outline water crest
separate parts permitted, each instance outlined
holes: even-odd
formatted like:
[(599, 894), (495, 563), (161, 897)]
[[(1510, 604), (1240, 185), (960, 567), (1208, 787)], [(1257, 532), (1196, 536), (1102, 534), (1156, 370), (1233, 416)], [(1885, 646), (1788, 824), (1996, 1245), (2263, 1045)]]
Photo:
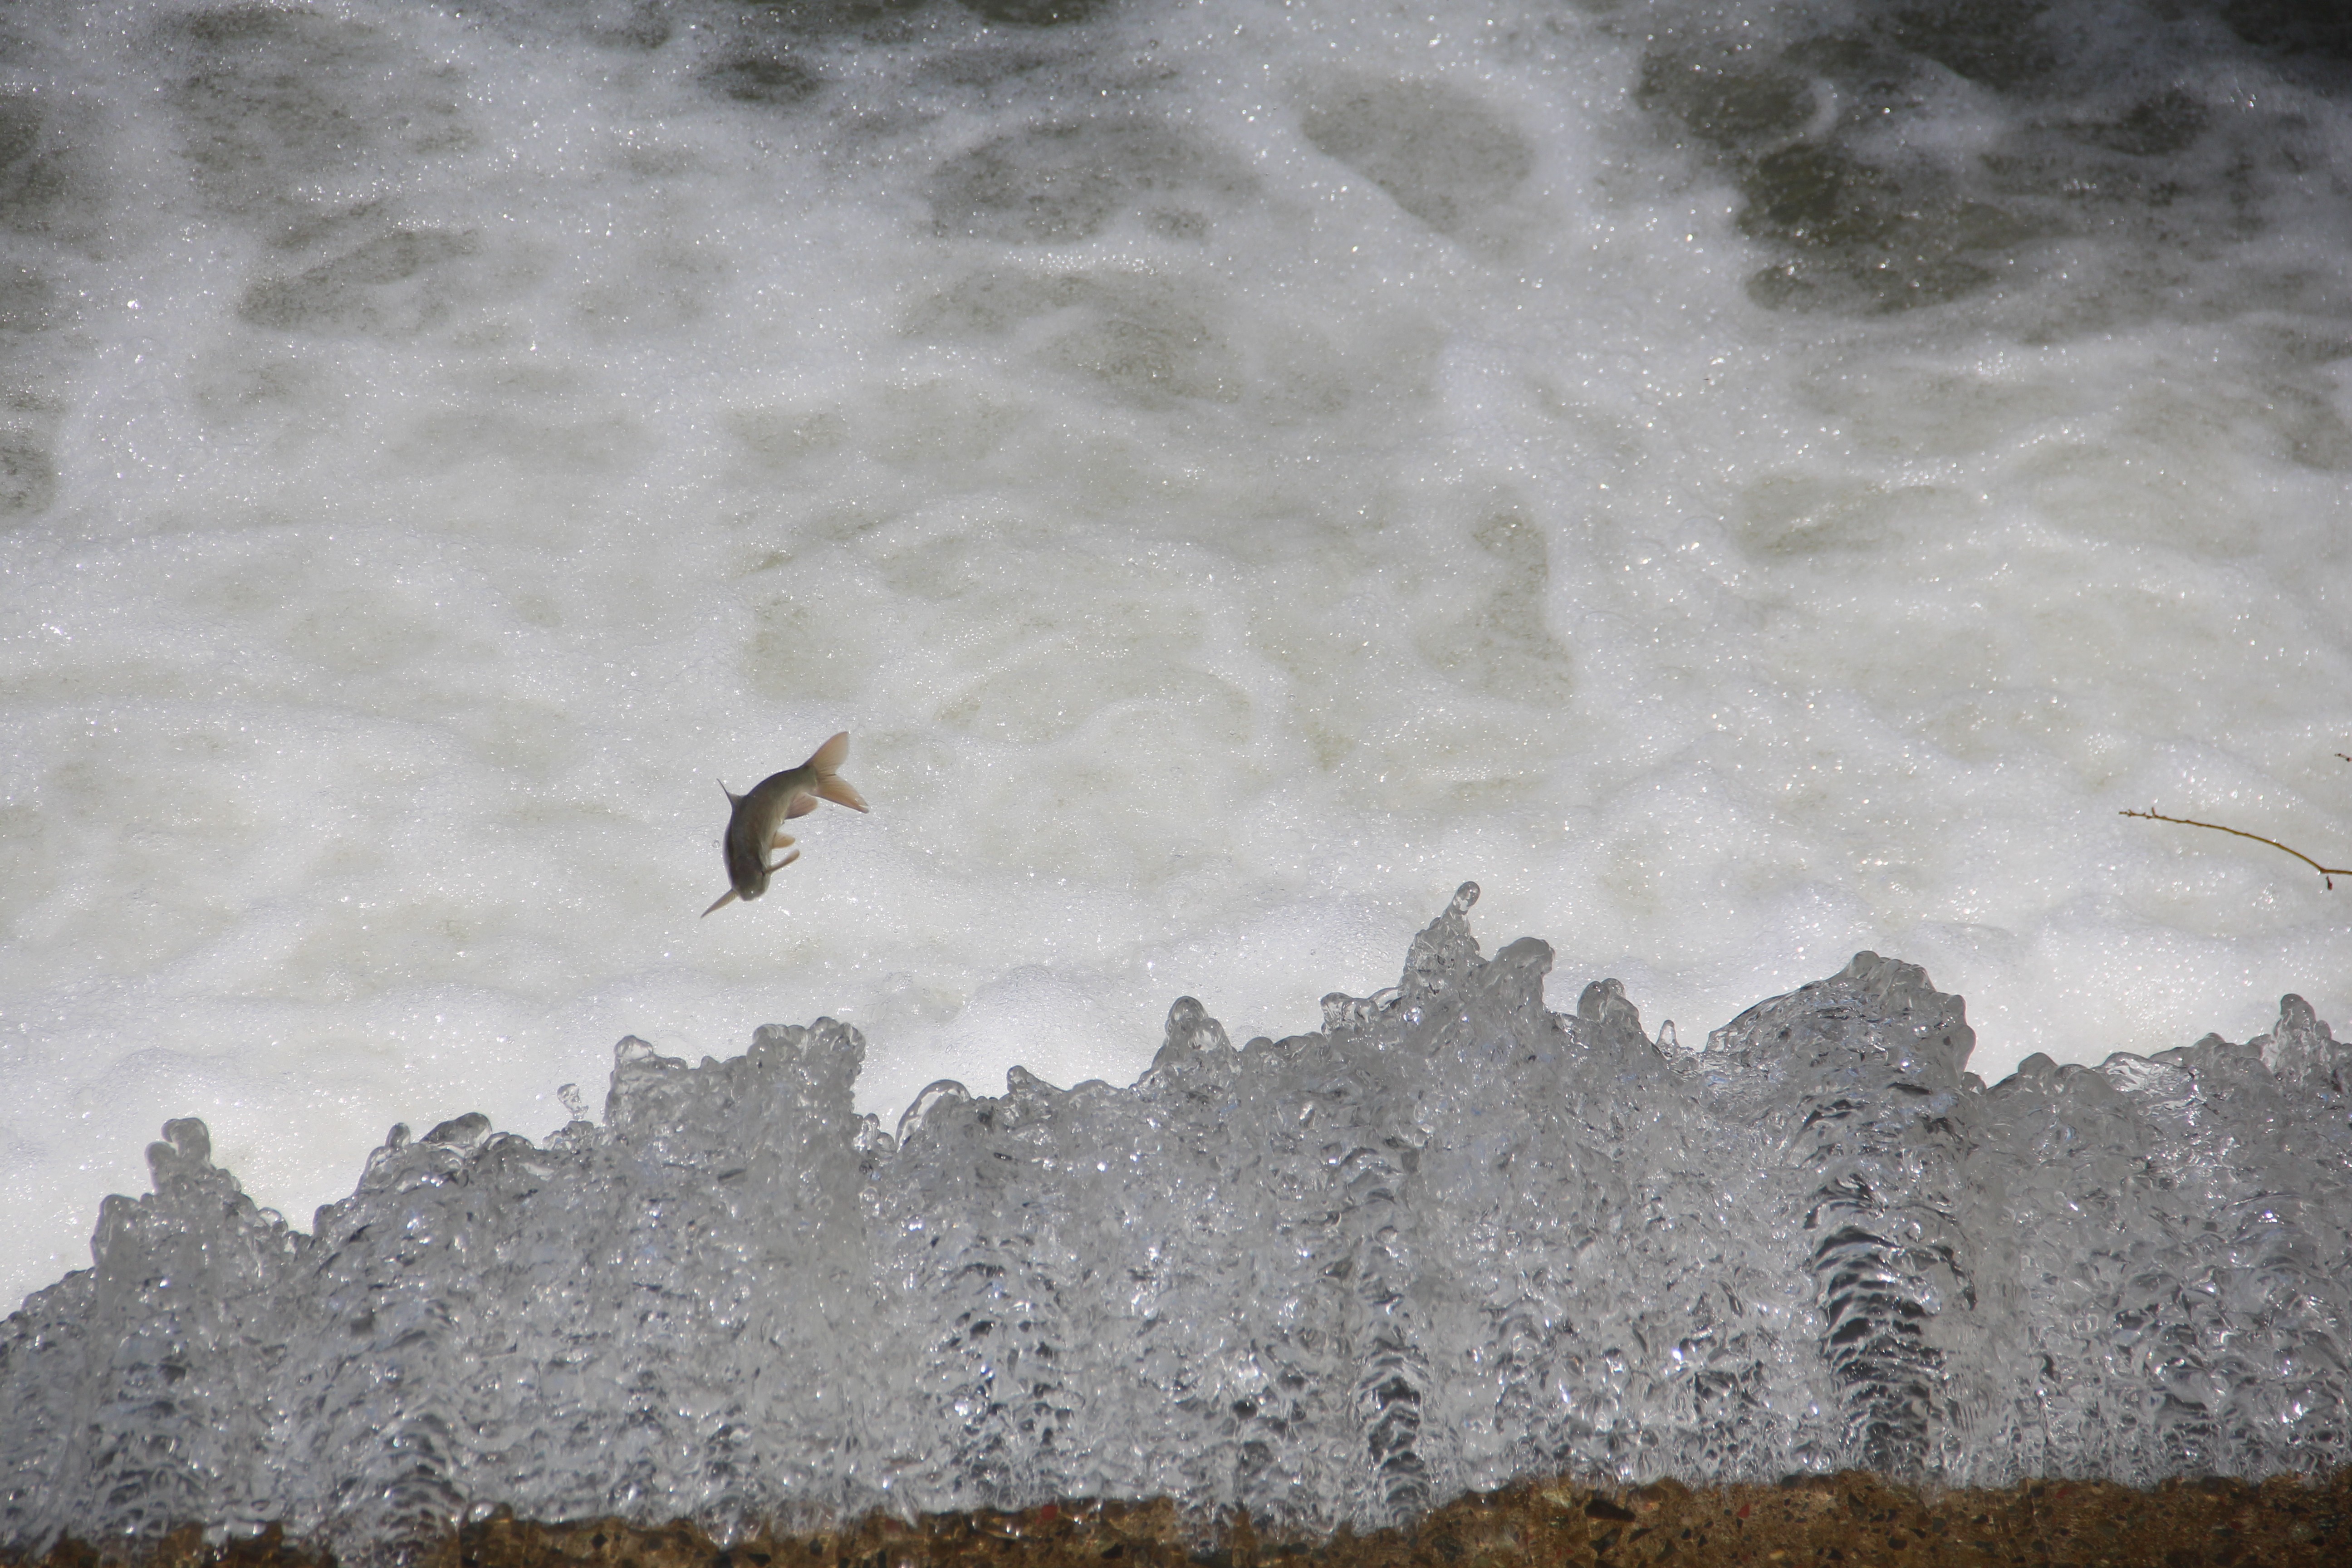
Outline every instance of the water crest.
[(1179, 998), (1154, 1063), (1134, 1086), (1056, 1088), (1016, 1068), (1001, 1098), (936, 1084), (889, 1133), (851, 1107), (865, 1041), (837, 1021), (760, 1029), (743, 1057), (693, 1066), (624, 1039), (601, 1125), (576, 1119), (540, 1145), (464, 1115), (415, 1140), (396, 1127), (349, 1199), (323, 1207), (307, 1236), (246, 1199), (195, 1121), (173, 1121), (149, 1152), (154, 1193), (107, 1200), (89, 1268), (33, 1295), (0, 1331), (0, 1535), (16, 1546), (203, 1520), (241, 1530), (279, 1519), (348, 1552), (423, 1539), (493, 1503), (541, 1517), (689, 1515), (718, 1530), (862, 1511), (1022, 1506), (1055, 1497), (1172, 1494), (1195, 1511), (1240, 1505), (1289, 1531), (1374, 1526), (1528, 1472), (1731, 1479), (1864, 1465), (1897, 1477), (1987, 1486), (2030, 1475), (2269, 1474), (2347, 1462), (2342, 1324), (2352, 1272), (2352, 1052), (2291, 995), (2272, 1035), (2078, 1068), (2036, 1058), (1990, 1089), (1964, 1069), (1974, 1039), (1961, 1005), (1915, 966), (1862, 952), (1839, 974), (1751, 1007), (1692, 1052), (1648, 1034), (1616, 981), (1586, 985), (1572, 1015), (1545, 1008), (1551, 949), (1531, 937), (1481, 956), (1468, 884), (1412, 943), (1399, 986), (1369, 997), (1328, 996), (1319, 1033), (1234, 1047), (1196, 1000)]

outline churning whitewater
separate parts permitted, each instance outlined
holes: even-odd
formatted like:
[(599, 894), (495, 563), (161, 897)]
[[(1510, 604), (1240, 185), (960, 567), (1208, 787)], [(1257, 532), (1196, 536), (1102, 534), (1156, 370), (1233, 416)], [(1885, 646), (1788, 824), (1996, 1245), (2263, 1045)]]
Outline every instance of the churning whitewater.
[[(1240, 1037), (1309, 1028), (1320, 992), (1383, 984), (1397, 936), (1476, 875), (1496, 929), (1541, 932), (1666, 1018), (1717, 1021), (1867, 950), (1902, 953), (1970, 998), (1982, 1075), (2260, 1033), (2283, 992), (2352, 1016), (2346, 893), (2267, 845), (2117, 815), (2146, 809), (2243, 828), (2336, 865), (2352, 836), (2352, 34), (2270, 0), (18, 0), (0, 7), (0, 1307), (78, 1266), (104, 1194), (142, 1184), (137, 1152), (164, 1120), (198, 1115), (258, 1202), (300, 1215), (339, 1195), (384, 1128), (468, 1107), (535, 1131), (624, 1034), (696, 1058), (766, 1020), (835, 1016), (875, 1040), (856, 1102), (888, 1123), (931, 1080), (1135, 1079), (1172, 995), (1198, 995)], [(871, 815), (825, 809), (775, 889), (710, 918), (724, 797), (845, 730)]]
[(690, 1516), (717, 1530), (865, 1510), (1017, 1507), (1062, 1497), (1174, 1495), (1193, 1510), (1236, 1504), (1288, 1530), (1374, 1525), (1531, 1471), (1731, 1479), (1855, 1466), (1965, 1485), (2060, 1476), (2319, 1471), (2345, 1462), (2352, 1052), (2292, 995), (2271, 1035), (2067, 1068), (2038, 1057), (1992, 1089), (1963, 1069), (1974, 1040), (1961, 1005), (1915, 966), (1862, 952), (1839, 974), (1748, 1009), (1694, 1052), (1648, 1036), (1616, 981), (1588, 984), (1572, 1016), (1543, 1007), (1551, 948), (1532, 937), (1481, 957), (1466, 885), (1412, 944), (1399, 985), (1367, 998), (1328, 996), (1320, 1032), (1234, 1047), (1194, 999), (1177, 1000), (1154, 1063), (1134, 1086), (1056, 1089), (1016, 1068), (1002, 1099), (935, 1084), (888, 1134), (851, 1102), (866, 1042), (837, 1021), (760, 1029), (745, 1056), (693, 1066), (623, 1039), (601, 1126), (577, 1118), (541, 1146), (464, 1115), (415, 1140), (396, 1127), (350, 1199), (321, 1208), (308, 1236), (247, 1202), (190, 1120), (151, 1148), (154, 1194), (107, 1200), (89, 1268), (35, 1295), (0, 1331), (0, 1515), (9, 1544), (201, 1520), (247, 1529), (275, 1520), (362, 1555), (431, 1534), (492, 1502), (540, 1518)]

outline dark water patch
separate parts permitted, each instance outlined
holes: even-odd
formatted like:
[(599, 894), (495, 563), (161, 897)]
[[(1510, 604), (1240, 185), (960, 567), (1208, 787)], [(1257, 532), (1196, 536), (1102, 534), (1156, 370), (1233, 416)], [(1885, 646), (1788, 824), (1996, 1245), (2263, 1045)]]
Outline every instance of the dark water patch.
[(1050, 27), (1079, 25), (1112, 9), (1117, 0), (957, 0), (966, 10), (990, 22), (1024, 27)]
[(165, 43), (173, 78), (170, 99), (183, 123), (182, 148), (196, 184), (222, 210), (284, 232), (352, 202), (380, 158), (415, 156), (466, 143), (460, 83), (449, 74), (434, 70), (377, 28), (315, 12), (248, 5), (202, 12), (179, 23)]
[(472, 235), (394, 227), (293, 277), (260, 280), (247, 290), (237, 313), (249, 324), (274, 330), (318, 333), (379, 332), (405, 337), (446, 313), (450, 289), (443, 273), (448, 263), (474, 253), (478, 246)]
[(40, 101), (31, 93), (0, 94), (0, 227), (21, 232), (39, 232), (49, 228), (59, 209), (67, 204), (73, 185), (70, 152), (57, 142)]
[[(2088, 8), (2034, 0), (1940, 0), (1846, 12), (1794, 6), (1760, 27), (1743, 12), (1688, 13), (1646, 43), (1634, 102), (1737, 184), (1740, 231), (1782, 253), (1750, 279), (1749, 296), (1770, 309), (1872, 314), (1945, 304), (1995, 289), (2093, 289), (2135, 248), (2150, 255), (2187, 247), (2206, 260), (2250, 247), (2277, 223), (2304, 221), (2315, 182), (2347, 187), (2337, 142), (2300, 108), (2301, 78), (2269, 95), (2221, 86), (2269, 76), (2273, 56), (2232, 47), (2214, 12), (2191, 5)], [(2332, 33), (2266, 21), (2257, 34), (2326, 39)], [(2087, 268), (2082, 240), (2102, 243)]]
[(1257, 182), (1236, 160), (1187, 132), (1148, 119), (1120, 116), (1033, 126), (1003, 134), (943, 162), (931, 174), (929, 195), (938, 232), (1021, 244), (1067, 244), (1093, 237), (1121, 215), (1137, 214), (1156, 232), (1174, 237), (1197, 237), (1220, 212), (1255, 193)]
[(56, 463), (47, 443), (35, 434), (20, 430), (0, 430), (0, 517), (14, 518), (28, 516), (46, 510), (55, 499), (58, 475)]
[(2336, 0), (2229, 0), (2221, 13), (2231, 29), (2249, 43), (2291, 55), (2311, 55), (2335, 61), (2352, 62), (2352, 10)]
[(1461, 237), (1481, 216), (1510, 201), (1534, 168), (1534, 153), (1526, 137), (1496, 110), (1474, 94), (1449, 82), (1348, 76), (1323, 84), (1311, 94), (1300, 125), (1305, 135), (1320, 152), (1363, 174), (1407, 212), (1441, 234)]
[(781, 49), (768, 48), (725, 55), (705, 65), (696, 75), (702, 85), (733, 101), (778, 108), (796, 107), (818, 94), (824, 81), (816, 70)]
[(47, 277), (29, 267), (0, 265), (0, 332), (16, 333), (37, 331), (50, 324), (57, 289)]

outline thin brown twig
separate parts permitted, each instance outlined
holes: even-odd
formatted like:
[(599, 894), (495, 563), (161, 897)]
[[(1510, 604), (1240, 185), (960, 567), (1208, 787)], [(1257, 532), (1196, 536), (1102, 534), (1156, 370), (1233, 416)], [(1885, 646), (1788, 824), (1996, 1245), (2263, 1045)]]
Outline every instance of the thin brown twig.
[(2326, 889), (2333, 891), (2333, 875), (2352, 876), (2352, 868), (2326, 868), (2313, 858), (2273, 839), (2225, 826), (2166, 816), (2151, 809), (2146, 812), (2126, 810), (2118, 814), (2130, 817), (2138, 817), (2206, 828), (2246, 837), (2282, 850), (2311, 866), (2322, 874)]

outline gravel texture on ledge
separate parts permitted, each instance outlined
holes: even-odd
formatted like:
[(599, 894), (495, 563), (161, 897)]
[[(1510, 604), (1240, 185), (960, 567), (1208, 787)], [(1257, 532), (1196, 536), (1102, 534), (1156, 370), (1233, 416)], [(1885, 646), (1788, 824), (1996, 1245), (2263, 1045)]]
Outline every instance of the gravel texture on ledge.
[[(1013, 1513), (929, 1514), (911, 1523), (877, 1514), (845, 1529), (748, 1537), (723, 1546), (687, 1522), (648, 1529), (613, 1520), (541, 1524), (496, 1513), (442, 1540), (388, 1549), (384, 1556), (415, 1568), (982, 1568), (997, 1564), (1065, 1568), (1118, 1563), (1120, 1568), (1267, 1568), (1292, 1563), (1351, 1568), (1574, 1568), (1623, 1565), (1725, 1565), (1938, 1568), (1995, 1564), (2184, 1568), (2245, 1563), (2272, 1568), (2336, 1568), (2352, 1560), (2352, 1468), (2316, 1481), (2282, 1475), (2259, 1484), (2222, 1479), (2169, 1481), (2146, 1491), (2097, 1481), (2036, 1481), (2004, 1489), (1926, 1492), (1861, 1472), (1698, 1489), (1670, 1481), (1621, 1490), (1552, 1480), (1455, 1500), (1403, 1529), (1305, 1542), (1261, 1539), (1246, 1518), (1188, 1521), (1172, 1502), (1066, 1502)], [(193, 1523), (155, 1541), (60, 1542), (43, 1555), (0, 1554), (5, 1568), (329, 1568), (336, 1557), (288, 1541), (278, 1532), (211, 1544)]]

